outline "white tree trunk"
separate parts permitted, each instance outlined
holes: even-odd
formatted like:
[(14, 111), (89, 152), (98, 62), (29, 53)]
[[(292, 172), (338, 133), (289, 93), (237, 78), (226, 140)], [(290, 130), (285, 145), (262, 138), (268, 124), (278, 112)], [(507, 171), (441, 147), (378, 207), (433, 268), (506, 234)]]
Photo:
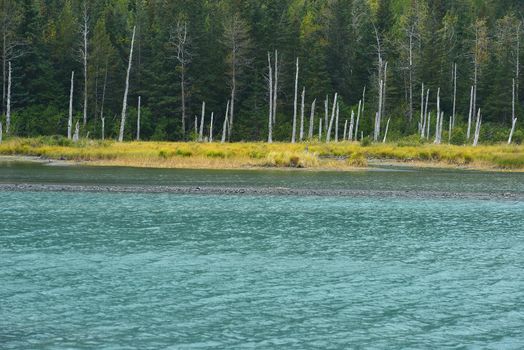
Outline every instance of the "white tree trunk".
[(304, 87), (302, 92), (301, 99), (301, 106), (300, 125), (300, 131), (299, 135), (300, 141), (301, 143), (304, 139), (304, 123), (305, 103), (305, 87)]
[(380, 115), (380, 119), (385, 118), (386, 114), (386, 100), (387, 82), (387, 78), (388, 62), (386, 61), (384, 65), (384, 78), (382, 90), (382, 95), (383, 93), (382, 100), (382, 110)]
[(366, 89), (366, 85), (363, 90), (362, 101), (362, 107), (361, 116), (363, 120), (365, 116), (365, 101)]
[(268, 51), (268, 59), (269, 77), (268, 81), (269, 85), (269, 105), (268, 126), (268, 143), (272, 143), (272, 132), (274, 120), (273, 113), (274, 98), (273, 87), (273, 73), (270, 53)]
[(390, 119), (389, 117), (386, 125), (385, 133), (384, 134), (383, 143), (386, 143), (387, 139), (388, 130), (389, 130)]
[(79, 122), (77, 121), (75, 125), (75, 131), (73, 137), (73, 142), (76, 143), (79, 141)]
[(319, 126), (318, 141), (321, 142), (322, 142), (322, 132), (323, 134), (322, 126), (322, 122), (323, 122), (322, 118), (319, 118)]
[(102, 140), (105, 140), (105, 117), (101, 117), (101, 136)]
[[(327, 94), (326, 97), (324, 105), (324, 123), (323, 121), (324, 128), (326, 128), (328, 127), (329, 119), (329, 98)], [(326, 136), (326, 141), (327, 139), (327, 134)]]
[(436, 144), (440, 144), (440, 136), (439, 138), (440, 130), (440, 120), (441, 116), (440, 107), (440, 88), (438, 88), (437, 93), (437, 113), (436, 126), (435, 139), (434, 143)]
[(87, 111), (88, 89), (88, 83), (87, 85), (88, 79), (87, 75), (88, 61), (88, 37), (89, 31), (88, 22), (89, 20), (87, 8), (87, 1), (84, 1), (83, 16), (82, 34), (83, 40), (83, 47), (82, 54), (84, 73), (84, 94), (83, 117), (83, 125), (85, 126), (87, 122)]
[(224, 122), (223, 127), (221, 143), (225, 143), (227, 134), (228, 121), (229, 115), (229, 110), (230, 102), (228, 99), (226, 110)]
[(212, 112), (211, 115), (210, 125), (209, 132), (209, 142), (212, 143), (213, 141), (213, 130), (214, 116), (214, 112)]
[(382, 106), (383, 102), (383, 92), (384, 82), (381, 80), (379, 83), (379, 99), (378, 112), (375, 123), (374, 136), (374, 142), (377, 142), (380, 136), (382, 110), (383, 110)]
[(453, 129), (455, 125), (456, 113), (456, 106), (457, 86), (457, 65), (455, 62), (454, 66), (453, 83), (453, 109), (452, 116), (451, 121), (452, 119), (451, 128), (452, 129)]
[(361, 101), (360, 99), (358, 109), (356, 122), (355, 125), (354, 140), (357, 141), (358, 141), (358, 135), (360, 119), (362, 103), (362, 99)]
[(277, 105), (278, 91), (278, 52), (279, 51), (275, 50), (275, 57), (274, 74), (275, 78), (274, 78), (273, 99), (273, 107), (272, 112), (273, 120), (273, 124), (276, 124)]
[(474, 93), (474, 88), (472, 85), (471, 89), (470, 100), (470, 105), (468, 121), (467, 132), (467, 133), (466, 137), (469, 141), (471, 134), (472, 119), (474, 111), (473, 107)]
[(424, 96), (425, 92), (424, 87), (424, 83), (422, 83), (421, 96), (420, 113), (419, 132), (422, 136), (423, 131), (424, 121)]
[(314, 128), (315, 106), (316, 108), (316, 99), (312, 102), (310, 116), (309, 129), (308, 138), (311, 142), (313, 140)]
[(6, 135), (9, 135), (10, 131), (11, 121), (11, 96), (12, 76), (12, 68), (10, 60), (8, 63), (8, 79), (7, 98), (6, 119)]
[(198, 141), (201, 142), (203, 141), (203, 136), (205, 117), (205, 102), (203, 102), (202, 105), (201, 119), (199, 129), (199, 134)]
[(508, 145), (512, 143), (512, 140), (516, 125), (517, 120), (515, 110), (516, 89), (516, 84), (515, 79), (513, 79), (512, 92), (512, 128), (511, 126), (510, 134), (508, 140)]
[(479, 108), (477, 115), (475, 132), (473, 146), (475, 147), (478, 145), (480, 134), (482, 120), (481, 119), (481, 111)]
[(108, 71), (107, 67), (108, 63), (106, 59), (105, 75), (104, 78), (104, 83), (102, 93), (102, 98), (101, 105), (100, 116), (102, 123), (102, 140), (106, 139), (105, 138), (105, 125), (104, 108), (106, 91)]
[(451, 143), (451, 139), (453, 127), (453, 117), (450, 117), (449, 122), (448, 139), (448, 144), (450, 144)]
[(340, 109), (338, 101), (337, 103), (336, 113), (335, 122), (335, 142), (338, 142), (339, 140), (339, 136), (338, 138), (339, 132), (339, 115)]
[(352, 109), (351, 116), (349, 130), (348, 137), (347, 141), (351, 141), (353, 140), (353, 136), (355, 124), (355, 115), (353, 110)]
[(72, 134), (73, 114), (73, 103), (74, 83), (74, 72), (73, 70), (71, 77), (70, 93), (69, 106), (68, 128), (67, 136), (69, 140), (70, 139), (72, 138)]
[(430, 113), (428, 116), (428, 112), (429, 98), (430, 90), (428, 89), (426, 93), (426, 97), (424, 115), (424, 122), (421, 136), (427, 138), (429, 137), (429, 127), (429, 121)]
[(329, 143), (331, 139), (331, 134), (334, 121), (337, 107), (338, 103), (337, 102), (338, 97), (338, 93), (335, 93), (334, 101), (333, 103), (330, 121), (329, 120), (329, 125), (327, 130), (326, 141), (327, 142)]
[(123, 142), (125, 128), (126, 116), (127, 107), (127, 103), (129, 88), (129, 83), (130, 73), (132, 65), (133, 52), (135, 37), (136, 29), (136, 25), (133, 30), (130, 53), (129, 58), (127, 71), (126, 78), (126, 82), (123, 101), (120, 130), (119, 135), (118, 141)]
[(291, 142), (294, 143), (296, 142), (297, 114), (298, 94), (298, 87), (299, 67), (299, 60), (297, 57), (296, 64), (295, 87), (294, 102), (293, 126), (292, 131), (292, 138)]
[(343, 135), (343, 141), (346, 141), (347, 135), (348, 120), (346, 119), (344, 124)]
[(194, 125), (194, 132), (196, 140), (198, 141), (198, 134), (199, 136), (198, 129), (198, 120), (197, 116), (195, 116)]
[(431, 112), (428, 113), (427, 126), (427, 130), (426, 139), (428, 139), (428, 141), (430, 137), (431, 123)]
[(138, 102), (137, 119), (137, 131), (136, 140), (139, 141), (140, 141), (140, 137), (141, 119), (141, 96), (138, 97)]
[(509, 137), (508, 142), (508, 144), (509, 146), (512, 142), (513, 135), (516, 127), (517, 119), (516, 117), (512, 122), (512, 126)]

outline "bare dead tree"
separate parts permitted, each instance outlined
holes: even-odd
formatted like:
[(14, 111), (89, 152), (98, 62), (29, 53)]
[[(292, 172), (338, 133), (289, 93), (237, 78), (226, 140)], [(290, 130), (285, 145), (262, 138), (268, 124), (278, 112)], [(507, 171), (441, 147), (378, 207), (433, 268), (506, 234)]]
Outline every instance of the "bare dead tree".
[(296, 62), (296, 67), (295, 82), (294, 103), (293, 123), (292, 132), (292, 137), (291, 142), (294, 143), (296, 142), (297, 114), (298, 93), (298, 88), (299, 68), (299, 60), (297, 57)]
[(104, 80), (102, 92), (102, 97), (100, 111), (100, 117), (102, 125), (101, 136), (103, 141), (105, 138), (105, 121), (104, 110), (106, 91), (108, 75), (108, 61), (106, 57), (106, 63), (105, 67)]
[(268, 76), (269, 90), (269, 102), (268, 129), (268, 143), (272, 143), (273, 142), (272, 137), (274, 119), (273, 116), (273, 96), (274, 98), (273, 89), (273, 71), (270, 53), (268, 51), (268, 64), (269, 72)]
[(212, 143), (213, 141), (213, 130), (214, 116), (214, 112), (212, 112), (211, 115), (209, 131), (209, 142)]
[(322, 118), (319, 118), (319, 123), (318, 140), (320, 142), (322, 142), (322, 132), (323, 134), (322, 127)]
[(477, 115), (475, 132), (473, 145), (475, 148), (478, 144), (480, 135), (481, 125), (482, 124), (481, 113), (480, 109), (479, 108)]
[(308, 138), (310, 141), (313, 140), (314, 128), (315, 111), (316, 103), (316, 99), (313, 100), (311, 107), (310, 116), (309, 129)]
[(511, 144), (517, 121), (517, 118), (515, 112), (516, 89), (516, 83), (515, 79), (513, 79), (512, 92), (512, 124), (509, 137), (508, 140), (508, 144)]
[(335, 142), (338, 142), (339, 140), (339, 136), (338, 138), (339, 132), (338, 133), (339, 128), (339, 122), (340, 106), (338, 102), (337, 104), (336, 112), (335, 123)]
[(141, 116), (141, 96), (139, 96), (138, 99), (137, 118), (137, 129), (136, 140), (139, 141), (140, 141)]
[(224, 36), (223, 41), (228, 50), (227, 62), (230, 68), (229, 72), (231, 93), (230, 108), (230, 114), (228, 130), (228, 136), (230, 139), (233, 129), (236, 95), (238, 86), (237, 85), (237, 78), (242, 72), (243, 68), (249, 65), (251, 61), (248, 57), (248, 53), (251, 46), (251, 41), (249, 35), (249, 29), (247, 23), (240, 17), (239, 13), (235, 13), (228, 17), (224, 24)]
[(348, 131), (347, 127), (348, 129), (348, 120), (346, 119), (344, 124), (343, 133), (343, 141), (346, 141)]
[(348, 140), (347, 138), (348, 141), (352, 141), (353, 139), (353, 135), (355, 124), (355, 115), (353, 109), (351, 112), (350, 126), (349, 124)]
[(301, 143), (304, 139), (304, 122), (305, 104), (305, 87), (304, 87), (302, 92), (301, 99), (301, 109), (300, 128), (300, 134), (299, 132), (300, 141)]
[(357, 114), (357, 117), (355, 125), (354, 140), (357, 141), (358, 141), (358, 135), (360, 119), (362, 106), (362, 100), (359, 101), (359, 102)]
[(201, 119), (200, 123), (198, 141), (202, 143), (203, 139), (204, 124), (205, 118), (206, 106), (205, 102), (202, 102), (202, 106)]
[[(3, 84), (2, 91), (2, 112), (6, 111), (6, 103), (8, 79), (8, 62), (12, 62), (24, 55), (26, 46), (26, 44), (17, 34), (17, 28), (20, 22), (21, 17), (18, 2), (13, 0), (2, 0), (0, 4), (0, 24), (1, 46)], [(6, 129), (6, 135), (8, 132)]]
[(470, 100), (470, 104), (468, 120), (467, 133), (466, 138), (467, 136), (467, 140), (469, 140), (471, 135), (471, 131), (472, 119), (474, 111), (473, 107), (474, 103), (474, 86), (471, 87)]
[(331, 117), (329, 123), (328, 130), (327, 128), (326, 142), (329, 143), (331, 139), (331, 135), (336, 112), (338, 104), (337, 101), (338, 97), (338, 93), (335, 93), (334, 100), (332, 108)]
[(185, 139), (186, 131), (186, 94), (187, 80), (186, 75), (188, 67), (192, 60), (191, 44), (191, 40), (188, 34), (188, 23), (185, 21), (179, 20), (171, 31), (169, 42), (174, 49), (175, 53), (174, 57), (178, 63), (177, 68), (180, 74), (181, 117), (182, 127), (182, 133)]
[(383, 141), (383, 143), (386, 143), (387, 139), (388, 131), (389, 130), (390, 118), (388, 118), (385, 131)]
[(85, 126), (87, 122), (87, 114), (88, 92), (88, 47), (89, 25), (89, 16), (88, 11), (87, 0), (84, 0), (83, 6), (82, 21), (81, 25), (82, 43), (80, 50), (80, 55), (82, 60), (84, 72), (84, 93), (83, 116), (83, 125)]
[(76, 143), (79, 141), (79, 131), (80, 127), (79, 125), (79, 121), (77, 121), (75, 125), (75, 131), (73, 137), (73, 142)]
[(74, 70), (71, 75), (70, 95), (69, 104), (69, 109), (68, 128), (67, 135), (68, 139), (72, 139), (72, 133), (73, 113), (73, 103), (74, 83)]
[[(329, 119), (329, 98), (327, 94), (326, 97), (324, 104), (324, 128), (326, 128), (327, 130)], [(327, 139), (327, 134), (326, 136), (326, 141)]]
[(221, 143), (225, 143), (227, 134), (228, 121), (229, 115), (229, 110), (230, 102), (228, 99), (227, 104), (226, 111), (223, 125), (223, 129), (222, 134)]
[(421, 92), (420, 114), (420, 118), (418, 130), (419, 130), (419, 133), (422, 133), (423, 131), (424, 117), (424, 98), (425, 92), (424, 87), (424, 83), (422, 83)]
[(274, 78), (273, 99), (273, 108), (272, 112), (273, 120), (273, 124), (276, 124), (277, 104), (278, 94), (279, 70), (279, 67), (278, 52), (279, 51), (275, 50), (275, 54), (274, 73)]
[(455, 124), (456, 114), (456, 108), (457, 88), (457, 65), (458, 64), (454, 63), (453, 76), (453, 110), (451, 119), (452, 121), (451, 126), (451, 128), (452, 130)]
[(476, 109), (477, 103), (477, 93), (479, 73), (483, 63), (487, 60), (488, 56), (488, 49), (489, 41), (488, 37), (486, 21), (482, 19), (477, 19), (474, 24), (473, 27), (475, 37), (474, 41), (473, 50), (473, 59), (474, 71), (473, 84), (474, 88), (473, 101), (473, 114)]
[(121, 122), (119, 136), (118, 141), (123, 142), (125, 126), (127, 106), (127, 102), (129, 89), (129, 84), (130, 72), (132, 67), (133, 51), (135, 39), (136, 27), (134, 25), (133, 30), (130, 53), (129, 58), (127, 71), (126, 78), (126, 82), (124, 94), (122, 111), (121, 118)]
[(7, 97), (6, 118), (6, 135), (10, 135), (11, 115), (11, 97), (12, 77), (12, 68), (10, 60), (8, 63), (8, 76)]

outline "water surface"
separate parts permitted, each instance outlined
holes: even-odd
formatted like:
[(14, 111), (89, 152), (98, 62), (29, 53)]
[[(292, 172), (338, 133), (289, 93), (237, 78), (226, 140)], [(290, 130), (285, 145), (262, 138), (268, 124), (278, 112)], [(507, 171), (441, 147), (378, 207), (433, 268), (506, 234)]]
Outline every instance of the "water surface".
[[(413, 348), (467, 348), (522, 349), (524, 345), (524, 203), (518, 201), (480, 201), (468, 199), (404, 199), (380, 198), (180, 195), (152, 194), (0, 192), (0, 349), (135, 349), (190, 348), (213, 349), (236, 348), (296, 349), (313, 348), (337, 349), (356, 348), (400, 349)], [(426, 187), (422, 175), (449, 188), (459, 189), (462, 175), (468, 181), (463, 186), (500, 191), (522, 186), (517, 177), (496, 174), (439, 172), (393, 172), (332, 173), (248, 172), (153, 171), (126, 169), (116, 173), (110, 168), (98, 173), (94, 169), (34, 167), (27, 174), (18, 166), (0, 169), (1, 181), (56, 179), (61, 170), (71, 182), (106, 181), (146, 181), (147, 177), (156, 181), (218, 184), (236, 182), (264, 186), (271, 184), (299, 185), (288, 180), (294, 176), (302, 187), (312, 182), (317, 186), (381, 186), (392, 185)]]

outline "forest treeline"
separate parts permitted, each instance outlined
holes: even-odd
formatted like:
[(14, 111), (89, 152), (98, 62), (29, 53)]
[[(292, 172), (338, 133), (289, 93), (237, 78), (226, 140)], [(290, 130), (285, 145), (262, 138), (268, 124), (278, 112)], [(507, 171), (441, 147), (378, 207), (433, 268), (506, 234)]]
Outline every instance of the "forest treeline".
[[(209, 135), (212, 117), (216, 141), (221, 138), (224, 125), (228, 129), (225, 138), (232, 140), (267, 140), (270, 132), (273, 140), (280, 141), (318, 136), (321, 128), (325, 138), (329, 129), (332, 138), (367, 137), (382, 140), (387, 129), (391, 138), (417, 134), (443, 140), (452, 126), (459, 138), (472, 138), (482, 127), (482, 138), (498, 141), (507, 140), (511, 127), (515, 125), (515, 141), (522, 142), (521, 117), (524, 85), (521, 81), (522, 43), (524, 2), (517, 0), (483, 1), (467, 0), (75, 0), (0, 0), (0, 40), (2, 64), (2, 120), (4, 136), (9, 123), (9, 134), (23, 137), (72, 133), (68, 118), (71, 106), (73, 125), (78, 122), (80, 135), (101, 139), (103, 123), (105, 138), (118, 138), (123, 111), (127, 116), (123, 138), (129, 140), (136, 138), (138, 109), (140, 113), (140, 137), (147, 140), (187, 140)], [(128, 68), (129, 72), (129, 93), (123, 109)]]

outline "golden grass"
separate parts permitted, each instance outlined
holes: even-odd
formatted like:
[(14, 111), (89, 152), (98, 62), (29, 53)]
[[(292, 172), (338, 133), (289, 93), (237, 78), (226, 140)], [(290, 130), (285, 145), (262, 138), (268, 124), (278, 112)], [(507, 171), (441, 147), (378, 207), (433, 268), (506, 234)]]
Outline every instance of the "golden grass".
[(422, 166), (455, 167), (481, 169), (524, 171), (524, 146), (490, 145), (474, 147), (468, 146), (437, 145), (429, 144), (405, 147), (394, 144), (379, 144), (363, 147), (359, 144), (345, 142), (328, 144), (322, 143), (301, 144), (278, 143), (271, 144), (263, 143), (236, 143), (230, 144), (208, 143), (146, 142), (132, 142), (120, 143), (109, 141), (104, 142), (83, 140), (77, 145), (55, 145), (40, 139), (12, 139), (0, 144), (0, 155), (24, 155), (83, 162), (90, 164), (144, 167), (175, 168), (196, 168), (225, 169), (267, 167), (286, 168), (333, 169), (349, 169), (368, 166), (368, 162), (402, 163), (407, 165)]

